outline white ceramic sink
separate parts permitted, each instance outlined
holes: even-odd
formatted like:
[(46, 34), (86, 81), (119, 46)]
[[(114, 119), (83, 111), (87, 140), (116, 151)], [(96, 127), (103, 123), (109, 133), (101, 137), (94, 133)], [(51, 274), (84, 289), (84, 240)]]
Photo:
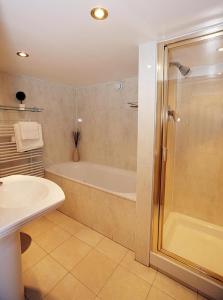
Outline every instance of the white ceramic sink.
[(54, 183), (46, 179), (37, 177), (20, 175), (7, 176), (9, 177), (0, 178), (0, 200), (0, 266), (0, 299), (9, 300), (19, 300), (24, 299), (21, 275), (21, 257), (19, 232), (20, 228), (26, 223), (56, 208), (61, 205), (65, 198), (65, 196), (61, 188)]

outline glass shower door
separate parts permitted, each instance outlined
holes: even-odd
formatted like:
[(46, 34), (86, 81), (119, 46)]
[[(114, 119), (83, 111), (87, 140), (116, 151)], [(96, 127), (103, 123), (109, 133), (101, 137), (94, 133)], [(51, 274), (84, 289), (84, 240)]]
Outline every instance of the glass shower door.
[(166, 123), (164, 127), (164, 134), (163, 147), (165, 156), (163, 163), (164, 172), (162, 206), (160, 245), (160, 251), (183, 262), (199, 269), (218, 279), (223, 280), (223, 36), (221, 33), (209, 38), (195, 39), (183, 44), (170, 45), (166, 47), (166, 64), (167, 68), (165, 107), (167, 114)]

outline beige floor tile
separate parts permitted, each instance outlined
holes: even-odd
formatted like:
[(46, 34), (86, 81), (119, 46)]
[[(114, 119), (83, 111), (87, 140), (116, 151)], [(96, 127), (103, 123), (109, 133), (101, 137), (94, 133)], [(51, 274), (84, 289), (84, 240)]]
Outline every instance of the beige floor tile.
[(85, 228), (85, 226), (74, 220), (70, 218), (64, 223), (60, 224), (60, 225), (63, 229), (67, 231), (71, 234), (73, 234), (73, 235), (77, 233)]
[(177, 282), (162, 274), (158, 272), (156, 278), (154, 282), (154, 287), (156, 287), (162, 291), (166, 293), (170, 296), (177, 299), (184, 300), (196, 300), (197, 298), (197, 293), (196, 293), (180, 284)]
[(134, 273), (141, 278), (151, 284), (153, 284), (154, 281), (157, 273), (157, 271), (151, 268), (145, 266), (135, 260), (135, 255), (132, 251), (128, 251), (128, 252), (122, 261), (121, 260), (121, 265), (129, 270), (129, 271)]
[(54, 223), (59, 225), (59, 224), (64, 222), (68, 218), (70, 218), (66, 216), (66, 215), (57, 210), (55, 210), (49, 213), (45, 216), (48, 220), (54, 222)]
[(91, 249), (91, 247), (85, 243), (74, 237), (72, 237), (67, 240), (61, 245), (53, 251), (50, 255), (66, 268), (67, 270), (71, 270), (82, 258), (86, 256)]
[(29, 223), (23, 227), (21, 231), (22, 231), (28, 234), (33, 238), (37, 236), (38, 235), (43, 234), (47, 231), (51, 230), (55, 225), (55, 224), (44, 217), (39, 218)]
[(96, 294), (99, 292), (113, 272), (117, 265), (117, 263), (110, 259), (102, 253), (94, 249), (72, 270), (72, 272), (76, 278), (77, 278), (91, 290)]
[(165, 293), (158, 289), (154, 287), (152, 287), (147, 298), (145, 299), (148, 300), (172, 300), (175, 299), (169, 296)]
[(103, 300), (139, 300), (144, 300), (146, 297), (151, 287), (148, 283), (133, 274), (129, 272), (125, 269), (123, 267), (119, 266), (115, 271), (102, 290), (99, 294), (99, 298)]
[(71, 236), (68, 232), (63, 230), (63, 229), (56, 225), (49, 231), (47, 231), (43, 234), (37, 235), (34, 239), (37, 244), (42, 247), (45, 251), (49, 253), (59, 246)]
[(45, 256), (48, 254), (34, 242), (32, 240), (32, 242), (30, 246), (22, 255), (22, 268), (23, 272), (37, 263)]
[(64, 219), (63, 221), (59, 223), (59, 227), (60, 226), (65, 230), (69, 232), (70, 234), (74, 234), (73, 235), (86, 228), (86, 226), (85, 226), (71, 218), (64, 215)]
[(128, 250), (122, 246), (118, 244), (107, 238), (104, 238), (97, 246), (96, 248), (110, 258), (119, 263), (126, 254)]
[(67, 274), (46, 297), (45, 300), (93, 300), (95, 299), (95, 295), (70, 274)]
[(49, 256), (47, 256), (44, 258), (38, 263), (33, 267), (29, 269), (25, 272), (23, 273), (23, 277), (24, 285), (29, 287), (29, 288), (38, 290), (43, 294), (41, 295), (45, 295), (63, 278), (67, 271), (60, 265)]
[(96, 246), (104, 237), (104, 236), (95, 231), (90, 229), (91, 228), (86, 228), (76, 233), (75, 236), (81, 240), (92, 246)]

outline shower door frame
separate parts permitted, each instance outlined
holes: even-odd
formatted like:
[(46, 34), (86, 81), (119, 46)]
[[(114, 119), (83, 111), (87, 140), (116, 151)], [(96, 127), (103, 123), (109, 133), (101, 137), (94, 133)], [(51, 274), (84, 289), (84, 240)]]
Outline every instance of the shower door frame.
[(216, 280), (222, 284), (223, 282), (223, 277), (205, 268), (162, 248), (162, 235), (163, 227), (164, 205), (165, 192), (166, 170), (167, 146), (168, 109), (168, 51), (169, 49), (201, 41), (220, 36), (223, 36), (223, 26), (218, 27), (213, 27), (207, 30), (191, 35), (184, 39), (180, 38), (173, 40), (162, 42), (158, 44), (157, 59), (157, 98), (156, 121), (156, 133), (154, 150), (155, 154), (154, 179), (153, 215), (152, 230), (152, 251), (159, 254), (165, 258), (165, 257), (178, 264), (194, 272), (209, 278)]

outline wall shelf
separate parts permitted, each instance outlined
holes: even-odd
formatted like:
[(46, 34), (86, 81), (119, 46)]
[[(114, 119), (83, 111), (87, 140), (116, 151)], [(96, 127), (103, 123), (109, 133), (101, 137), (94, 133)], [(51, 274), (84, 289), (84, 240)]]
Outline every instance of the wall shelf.
[(28, 112), (26, 111), (31, 112), (42, 112), (43, 110), (42, 108), (34, 107), (27, 107), (23, 108), (11, 106), (8, 106), (0, 105), (0, 110), (8, 110), (15, 111), (26, 112), (24, 111)]

